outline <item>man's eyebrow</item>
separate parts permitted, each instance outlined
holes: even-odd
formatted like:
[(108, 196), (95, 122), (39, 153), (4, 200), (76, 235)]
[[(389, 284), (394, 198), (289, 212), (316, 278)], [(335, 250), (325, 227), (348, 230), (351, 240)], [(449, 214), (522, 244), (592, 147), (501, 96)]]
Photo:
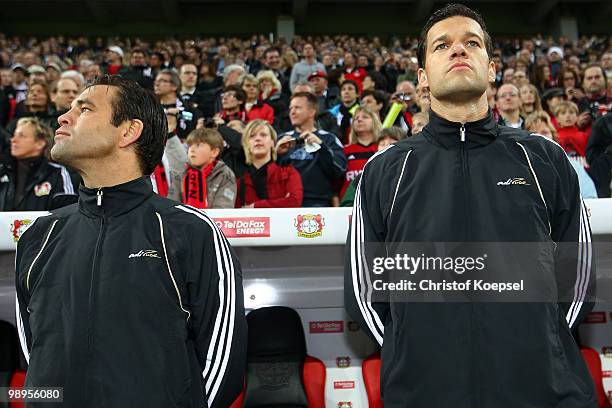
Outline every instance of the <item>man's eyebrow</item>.
[(75, 105), (79, 107), (80, 107), (86, 104), (91, 106), (96, 107), (95, 103), (94, 103), (89, 99), (85, 98), (83, 99), (79, 99), (75, 100)]
[[(470, 31), (468, 31), (463, 34), (463, 38), (468, 38), (475, 37), (482, 41), (482, 37), (478, 34), (474, 32)], [(432, 40), (432, 44), (439, 41), (447, 41), (448, 39), (448, 34), (444, 34)]]

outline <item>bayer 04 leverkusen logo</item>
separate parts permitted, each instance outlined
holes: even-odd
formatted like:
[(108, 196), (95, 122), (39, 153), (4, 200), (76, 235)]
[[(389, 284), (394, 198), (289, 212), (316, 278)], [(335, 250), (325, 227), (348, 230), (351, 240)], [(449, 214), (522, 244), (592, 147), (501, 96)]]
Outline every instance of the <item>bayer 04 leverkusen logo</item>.
[(338, 408), (353, 408), (353, 405), (351, 401), (339, 401), (337, 405)]
[(30, 225), (31, 225), (32, 221), (28, 219), (17, 219), (13, 221), (13, 222), (10, 226), (14, 242), (18, 242), (21, 236)]
[(297, 230), (297, 236), (304, 238), (313, 238), (318, 237), (322, 235), (325, 224), (325, 220), (321, 214), (306, 214), (304, 215), (297, 215), (294, 221), (294, 225)]

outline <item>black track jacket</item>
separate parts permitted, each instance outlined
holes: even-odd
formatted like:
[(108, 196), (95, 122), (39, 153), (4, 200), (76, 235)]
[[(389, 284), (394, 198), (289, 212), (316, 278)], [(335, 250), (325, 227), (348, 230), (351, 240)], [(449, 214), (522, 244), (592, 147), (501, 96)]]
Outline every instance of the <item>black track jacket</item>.
[[(539, 135), (497, 125), (490, 114), (484, 119), (463, 125), (447, 121), (430, 111), (430, 122), (420, 134), (399, 142), (374, 156), (366, 165), (357, 191), (347, 243), (345, 275), (345, 303), (348, 312), (382, 348), (381, 389), (385, 408), (407, 407), (416, 408), (452, 407), (457, 408), (577, 408), (597, 406), (593, 383), (571, 332), (591, 309), (595, 274), (589, 245), (591, 233), (586, 210), (580, 198), (578, 179), (561, 147)], [(574, 242), (581, 251), (572, 257), (570, 293), (571, 302), (493, 302), (417, 303), (372, 301), (372, 276), (366, 265), (367, 251), (371, 242), (388, 244), (403, 242), (549, 242), (552, 247), (561, 242)], [(569, 253), (548, 252), (553, 275)], [(516, 178), (520, 183), (507, 182)]]
[(202, 212), (156, 195), (144, 177), (114, 187), (95, 189), (79, 188), (79, 202), (37, 219), (20, 239), (16, 256), (17, 324), (23, 352), (28, 362), (26, 387), (63, 387), (64, 407), (190, 407), (229, 407), (242, 388), (247, 339), (240, 265), (226, 239), (212, 220)]

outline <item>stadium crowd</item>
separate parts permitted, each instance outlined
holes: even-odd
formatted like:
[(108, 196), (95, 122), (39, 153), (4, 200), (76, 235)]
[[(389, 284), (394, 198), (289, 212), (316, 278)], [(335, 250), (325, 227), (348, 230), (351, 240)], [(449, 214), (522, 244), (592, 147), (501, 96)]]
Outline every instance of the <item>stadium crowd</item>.
[[(367, 160), (380, 148), (420, 132), (428, 122), (429, 90), (417, 85), (417, 42), (416, 38), (394, 39), (385, 44), (378, 38), (339, 36), (297, 37), (290, 43), (255, 34), (250, 39), (230, 38), (146, 41), (141, 39), (68, 38), (60, 36), (41, 39), (0, 36), (0, 211), (48, 210), (73, 202), (80, 181), (77, 172), (52, 162), (49, 152), (59, 117), (70, 109), (73, 101), (96, 76), (111, 74), (133, 79), (156, 94), (168, 118), (168, 139), (163, 160), (150, 178), (158, 193), (200, 208), (351, 206), (356, 182)], [(575, 42), (538, 35), (532, 38), (495, 40), (496, 81), (488, 90), (490, 109), (500, 125), (522, 128), (555, 140), (564, 148), (578, 174), (583, 197), (610, 197), (612, 166), (612, 115), (606, 115), (612, 108), (612, 44), (609, 38), (583, 37)], [(390, 112), (397, 113), (397, 118), (387, 118)]]

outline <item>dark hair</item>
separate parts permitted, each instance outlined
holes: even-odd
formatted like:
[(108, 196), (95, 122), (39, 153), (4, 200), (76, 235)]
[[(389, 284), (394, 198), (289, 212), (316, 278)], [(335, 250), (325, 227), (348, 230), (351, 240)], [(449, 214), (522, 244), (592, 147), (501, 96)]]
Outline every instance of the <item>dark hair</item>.
[(307, 102), (311, 108), (318, 112), (318, 98), (313, 94), (309, 92), (298, 92), (291, 95), (291, 100), (300, 97), (306, 98)]
[(223, 93), (230, 92), (235, 92), (236, 99), (242, 102), (246, 102), (247, 98), (245, 91), (238, 85), (231, 85), (224, 87), (223, 92)]
[(263, 58), (266, 59), (268, 54), (272, 52), (277, 52), (281, 57), (282, 53), (280, 49), (276, 47), (270, 47), (266, 49), (263, 54)]
[(605, 71), (603, 67), (598, 63), (590, 63), (584, 68), (583, 73), (583, 80), (587, 69), (594, 68), (598, 68), (601, 72), (604, 79), (604, 83), (606, 88), (607, 88), (607, 76)]
[(344, 81), (343, 81), (340, 87), (341, 90), (345, 85), (349, 85), (353, 86), (357, 94), (359, 95), (359, 87), (356, 81), (349, 79)]
[(386, 94), (383, 92), (379, 90), (367, 90), (362, 93), (360, 98), (362, 99), (366, 97), (367, 96), (371, 96), (375, 99), (378, 104), (382, 104), (383, 110), (386, 106), (386, 103), (388, 98)]
[(367, 75), (371, 78), (375, 85), (375, 89), (380, 90), (388, 89), (387, 88), (387, 80), (384, 75), (377, 71), (373, 70), (367, 73)]
[(485, 48), (490, 59), (493, 54), (493, 47), (491, 38), (486, 28), (485, 22), (479, 13), (462, 4), (452, 3), (436, 11), (431, 15), (420, 33), (417, 50), (417, 55), (419, 66), (420, 68), (424, 68), (427, 48), (427, 35), (432, 26), (441, 21), (456, 16), (461, 16), (469, 18), (477, 22), (480, 26), (484, 34)]
[(114, 75), (105, 75), (95, 79), (89, 87), (103, 85), (116, 88), (116, 92), (111, 101), (112, 112), (111, 125), (117, 127), (127, 120), (138, 119), (143, 122), (142, 133), (135, 143), (135, 151), (140, 163), (140, 167), (144, 175), (152, 173), (155, 167), (160, 163), (166, 144), (168, 127), (167, 120), (162, 107), (152, 92), (141, 87), (137, 82)]

